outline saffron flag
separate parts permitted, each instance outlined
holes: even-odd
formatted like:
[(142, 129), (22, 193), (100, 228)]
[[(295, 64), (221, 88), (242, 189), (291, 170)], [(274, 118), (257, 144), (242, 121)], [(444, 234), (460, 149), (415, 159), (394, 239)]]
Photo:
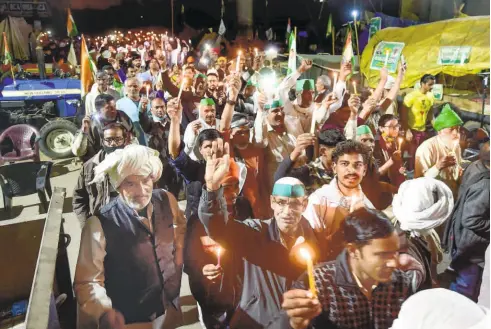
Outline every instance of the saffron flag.
[(12, 65), (12, 58), (11, 53), (10, 53), (8, 44), (6, 34), (7, 33), (3, 32), (4, 51), (4, 65), (8, 65), (8, 64)]
[(71, 12), (71, 11), (68, 7), (67, 14), (67, 34), (69, 37), (73, 37), (78, 35), (79, 33), (72, 15)]
[(343, 63), (352, 62), (353, 65), (354, 55), (352, 41), (352, 33), (351, 29), (349, 29), (348, 34), (346, 38), (345, 44), (342, 55), (343, 57)]
[(87, 45), (84, 37), (82, 34), (81, 39), (81, 66), (80, 70), (81, 86), (81, 96), (83, 97), (89, 92), (91, 87), (94, 82), (94, 72), (92, 71), (92, 67), (91, 58), (89, 54)]

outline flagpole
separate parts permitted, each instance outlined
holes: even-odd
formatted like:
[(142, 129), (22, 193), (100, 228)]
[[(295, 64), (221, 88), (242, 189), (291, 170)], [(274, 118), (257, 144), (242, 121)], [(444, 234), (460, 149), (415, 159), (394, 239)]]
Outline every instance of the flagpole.
[(174, 0), (171, 0), (171, 33), (173, 37), (174, 35)]
[(332, 27), (332, 55), (335, 55), (335, 36), (336, 38), (335, 28), (333, 24)]
[(358, 61), (358, 65), (360, 65), (360, 59), (359, 44), (358, 40), (357, 25), (357, 19), (355, 14), (354, 19), (355, 36), (356, 41), (356, 45)]

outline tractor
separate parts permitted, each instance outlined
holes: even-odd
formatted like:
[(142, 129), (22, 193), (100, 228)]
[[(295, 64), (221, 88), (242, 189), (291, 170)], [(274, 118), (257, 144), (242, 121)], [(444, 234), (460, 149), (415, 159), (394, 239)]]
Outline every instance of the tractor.
[(53, 159), (60, 159), (73, 156), (71, 149), (75, 134), (78, 128), (75, 123), (77, 111), (81, 103), (81, 85), (80, 80), (72, 78), (67, 74), (59, 72), (49, 79), (39, 79), (27, 72), (22, 71), (16, 75), (15, 83), (10, 79), (5, 79), (0, 85), (0, 132), (13, 125), (20, 124), (28, 124), (35, 127), (40, 131), (39, 144), (40, 150), (47, 156)]

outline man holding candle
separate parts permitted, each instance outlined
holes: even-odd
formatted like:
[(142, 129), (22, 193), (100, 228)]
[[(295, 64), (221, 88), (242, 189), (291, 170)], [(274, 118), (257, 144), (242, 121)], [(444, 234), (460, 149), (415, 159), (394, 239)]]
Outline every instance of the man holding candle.
[(384, 329), (390, 328), (401, 308), (402, 303), (418, 289), (426, 274), (419, 261), (405, 253), (407, 246), (401, 244), (401, 239), (388, 218), (380, 211), (361, 208), (351, 213), (341, 225), (345, 246), (343, 251), (336, 260), (317, 265), (314, 269), (316, 295), (312, 293), (312, 287), (306, 284), (306, 274), (294, 284), (294, 288), (283, 295), (284, 299), (282, 305), (287, 315), (274, 328), (285, 328), (287, 321), (292, 329), (318, 328), (347, 329), (371, 328)]
[(250, 219), (243, 222), (234, 221), (229, 218), (223, 195), (224, 191), (221, 182), (229, 170), (229, 161), (228, 146), (219, 140), (213, 143), (214, 152), (208, 156), (205, 178), (206, 183), (202, 193), (199, 209), (199, 216), (209, 236), (216, 241), (229, 253), (233, 254), (237, 261), (238, 268), (244, 268), (237, 274), (242, 278), (243, 286), (240, 301), (230, 322), (230, 328), (263, 328), (271, 326), (279, 320), (281, 308), (279, 296), (290, 288), (290, 283), (297, 275), (305, 270), (304, 266), (290, 261), (289, 256), (290, 251), (298, 241), (305, 241), (314, 249), (316, 245), (314, 234), (307, 221), (302, 218), (302, 212), (308, 204), (305, 189), (302, 183), (296, 179), (288, 177), (278, 180), (275, 185), (270, 199), (274, 217), (266, 221), (261, 221), (257, 219)]
[(379, 168), (380, 179), (397, 187), (405, 180), (405, 169), (402, 160), (402, 152), (403, 138), (399, 136), (400, 124), (397, 116), (390, 114), (384, 114), (379, 118), (378, 126), (380, 134), (375, 140), (375, 146), (373, 154)]
[(434, 129), (438, 132), (438, 135), (431, 138), (421, 144), (416, 151), (415, 172), (415, 178), (424, 176), (442, 180), (452, 191), (455, 199), (457, 197), (462, 171), (461, 163), (462, 161), (460, 143), (460, 129), (464, 122), (458, 116), (447, 103), (443, 108), (440, 114), (435, 120), (433, 124)]

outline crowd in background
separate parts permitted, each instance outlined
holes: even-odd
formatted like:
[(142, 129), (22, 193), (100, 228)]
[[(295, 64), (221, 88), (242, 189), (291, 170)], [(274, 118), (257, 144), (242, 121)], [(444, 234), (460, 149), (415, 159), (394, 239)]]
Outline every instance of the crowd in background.
[[(83, 228), (74, 285), (83, 324), (89, 328), (123, 328), (126, 323), (165, 327), (171, 317), (180, 316), (179, 295), (182, 271), (187, 272), (193, 297), (198, 301), (202, 328), (457, 328), (484, 328), (489, 304), (489, 136), (484, 130), (465, 132), (458, 110), (448, 104), (436, 105), (432, 90), (436, 78), (428, 73), (421, 77), (421, 87), (400, 97), (400, 86), (409, 67), (401, 63), (394, 77), (383, 67), (377, 88), (352, 87), (353, 66), (344, 60), (338, 68), (313, 79), (304, 78), (314, 63), (303, 58), (295, 71), (289, 71), (265, 49), (243, 46), (233, 53), (222, 39), (195, 49), (189, 41), (163, 35), (159, 40), (120, 48), (105, 42), (89, 47), (96, 66), (95, 82), (83, 101), (80, 128), (71, 149), (84, 163), (73, 195), (73, 208)], [(444, 289), (436, 270), (446, 251), (451, 256), (449, 289)], [(463, 150), (469, 147), (480, 148), (479, 158), (471, 162), (463, 159)], [(178, 200), (186, 200), (185, 211), (179, 209)]]

